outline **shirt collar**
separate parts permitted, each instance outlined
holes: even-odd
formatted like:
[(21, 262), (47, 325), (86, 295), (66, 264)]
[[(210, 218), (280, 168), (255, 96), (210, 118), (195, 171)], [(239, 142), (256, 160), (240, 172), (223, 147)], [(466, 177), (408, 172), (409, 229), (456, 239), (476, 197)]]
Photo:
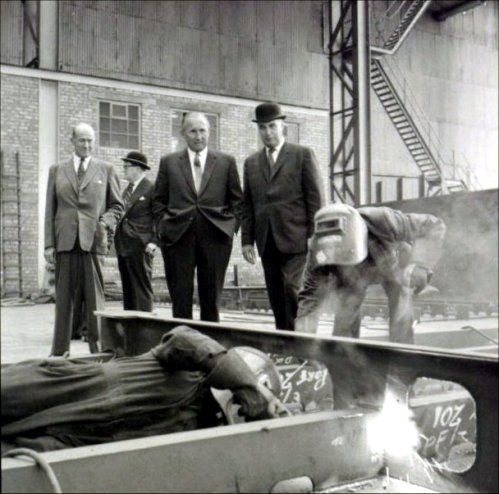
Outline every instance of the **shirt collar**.
[(145, 174), (142, 174), (138, 180), (133, 183), (133, 191), (135, 191), (138, 186), (143, 179), (145, 178)]
[[(73, 161), (75, 169), (76, 173), (77, 172), (80, 164), (81, 158), (73, 152)], [(85, 171), (87, 170), (91, 156), (88, 156), (88, 157), (84, 159), (83, 166)]]
[[(207, 157), (208, 149), (207, 145), (203, 150), (199, 152), (199, 156), (200, 162), (202, 167), (204, 167)], [(188, 154), (191, 165), (192, 164), (194, 163), (196, 152), (187, 147)]]
[[(276, 151), (278, 156), (279, 154), (281, 149), (285, 141), (283, 138), (275, 148), (275, 153)], [(269, 147), (266, 147), (267, 153), (268, 154), (270, 149)]]

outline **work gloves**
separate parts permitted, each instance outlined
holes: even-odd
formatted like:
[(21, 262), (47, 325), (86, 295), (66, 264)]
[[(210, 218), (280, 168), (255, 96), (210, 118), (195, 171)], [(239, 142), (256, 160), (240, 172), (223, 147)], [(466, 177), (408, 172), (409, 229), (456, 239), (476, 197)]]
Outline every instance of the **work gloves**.
[(413, 290), (413, 294), (418, 294), (430, 283), (433, 273), (430, 269), (422, 265), (411, 263), (404, 268), (403, 275), (403, 285), (408, 287)]

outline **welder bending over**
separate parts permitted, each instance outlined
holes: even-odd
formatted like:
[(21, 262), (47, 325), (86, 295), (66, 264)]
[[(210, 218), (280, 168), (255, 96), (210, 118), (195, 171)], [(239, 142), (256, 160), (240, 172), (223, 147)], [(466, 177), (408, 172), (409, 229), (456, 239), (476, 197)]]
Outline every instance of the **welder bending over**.
[(330, 291), (334, 289), (335, 301), (333, 335), (358, 338), (360, 333), (361, 307), (369, 285), (381, 284), (387, 294), (389, 310), (389, 338), (391, 342), (414, 343), (413, 317), (413, 297), (424, 289), (429, 283), (435, 266), (441, 255), (446, 228), (442, 220), (430, 214), (408, 214), (386, 207), (361, 207), (357, 209), (345, 204), (333, 204), (320, 209), (315, 216), (315, 229), (310, 246), (302, 283), (298, 296), (299, 304), (295, 330), (316, 333), (321, 305)]
[(227, 399), (220, 410), (211, 392), (211, 387), (221, 390), (230, 390), (232, 402), (240, 407), (237, 411), (252, 419), (277, 417), (283, 406), (276, 397), (280, 391), (279, 374), (272, 362), (263, 352), (249, 347), (238, 347), (228, 350), (214, 340), (186, 326), (179, 326), (163, 336), (160, 344), (140, 356), (117, 358), (102, 363), (71, 359), (38, 359), (5, 366), (1, 369), (2, 453), (14, 447), (26, 447), (39, 451), (45, 451), (135, 438), (218, 425), (216, 415), (227, 406)]

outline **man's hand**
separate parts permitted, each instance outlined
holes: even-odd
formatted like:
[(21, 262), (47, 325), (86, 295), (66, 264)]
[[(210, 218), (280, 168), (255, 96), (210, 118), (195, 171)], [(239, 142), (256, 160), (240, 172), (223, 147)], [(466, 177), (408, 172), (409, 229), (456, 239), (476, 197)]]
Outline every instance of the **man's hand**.
[(418, 294), (428, 285), (431, 280), (433, 273), (431, 270), (425, 267), (418, 264), (414, 264), (410, 263), (404, 270), (403, 275), (403, 284), (413, 290), (414, 294)]
[(154, 256), (158, 248), (158, 247), (155, 243), (151, 242), (150, 242), (146, 245), (145, 252), (146, 254), (151, 256), (152, 257)]
[(263, 419), (276, 417), (291, 414), (285, 406), (274, 395), (269, 389), (258, 382), (256, 389), (249, 387), (239, 388), (234, 390), (234, 401), (242, 406), (238, 414), (244, 415), (252, 419)]
[(56, 263), (55, 262), (55, 248), (51, 247), (49, 247), (45, 249), (44, 254), (45, 259), (47, 263), (52, 264)]
[(246, 261), (251, 264), (255, 264), (255, 251), (253, 246), (251, 245), (244, 245), (243, 244), (242, 249), (243, 256)]
[(292, 414), (285, 405), (265, 386), (259, 383), (258, 382), (257, 387), (258, 391), (266, 398), (268, 403), (267, 410), (267, 414), (271, 417), (277, 417), (288, 416)]

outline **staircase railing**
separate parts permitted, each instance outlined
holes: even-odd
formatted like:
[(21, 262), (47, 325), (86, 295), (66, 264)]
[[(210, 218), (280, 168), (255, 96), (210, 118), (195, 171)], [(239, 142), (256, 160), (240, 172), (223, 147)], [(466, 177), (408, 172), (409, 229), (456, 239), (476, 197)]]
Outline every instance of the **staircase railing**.
[(393, 57), (384, 57), (382, 64), (384, 70), (411, 118), (414, 122), (426, 145), (436, 161), (442, 172), (445, 182), (452, 181), (449, 185), (457, 191), (455, 181), (462, 183), (462, 189), (475, 190), (481, 188), (479, 179), (473, 171), (471, 165), (463, 154), (454, 150), (448, 150), (441, 140), (431, 121), (422, 108), (407, 82)]
[(391, 55), (397, 51), (412, 28), (423, 14), (430, 4), (432, 0), (394, 0), (387, 2), (388, 6), (385, 10), (378, 7), (387, 4), (379, 1), (371, 2), (371, 7), (370, 37), (371, 49), (374, 53)]

